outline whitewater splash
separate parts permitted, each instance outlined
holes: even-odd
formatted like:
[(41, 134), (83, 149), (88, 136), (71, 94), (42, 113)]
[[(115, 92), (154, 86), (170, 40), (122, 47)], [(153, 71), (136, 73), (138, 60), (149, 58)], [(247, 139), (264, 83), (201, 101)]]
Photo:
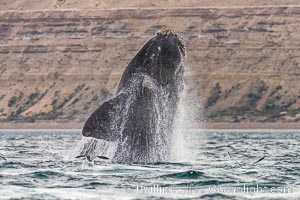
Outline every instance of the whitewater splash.
[(194, 139), (194, 135), (191, 130), (196, 128), (199, 130), (204, 130), (205, 126), (203, 122), (204, 117), (203, 108), (203, 99), (199, 98), (200, 96), (196, 90), (187, 89), (185, 85), (181, 96), (175, 121), (174, 132), (172, 139), (171, 152), (170, 162), (194, 162), (197, 155), (193, 149), (195, 140)]
[[(153, 134), (153, 142), (150, 146), (146, 146), (143, 148), (149, 148), (148, 161), (159, 162), (192, 162), (197, 158), (191, 147), (193, 143), (193, 138), (189, 131), (193, 126), (199, 117), (201, 117), (201, 102), (199, 102), (198, 94), (194, 92), (188, 91), (182, 84), (181, 88), (183, 89), (178, 107), (176, 111), (175, 121), (172, 127), (168, 127), (166, 113), (169, 113), (173, 111), (166, 109), (173, 109), (167, 106), (168, 100), (162, 88), (156, 88), (159, 92), (154, 100), (156, 120), (152, 125), (153, 132), (148, 134)], [(93, 138), (83, 137), (76, 152), (77, 155), (82, 154), (89, 155), (93, 161), (98, 156), (102, 156), (110, 158), (115, 158), (111, 160), (113, 161), (123, 160), (122, 159), (117, 156), (128, 156), (131, 152), (127, 144), (125, 139), (123, 143), (119, 141), (112, 141), (114, 142)], [(124, 113), (119, 113), (119, 117), (126, 119), (128, 119), (128, 112), (135, 96), (133, 97), (127, 101), (125, 108), (128, 108), (122, 112)], [(169, 132), (164, 132), (164, 130), (168, 128), (172, 128)], [(120, 135), (124, 127), (123, 123)], [(116, 153), (121, 150), (124, 153)]]

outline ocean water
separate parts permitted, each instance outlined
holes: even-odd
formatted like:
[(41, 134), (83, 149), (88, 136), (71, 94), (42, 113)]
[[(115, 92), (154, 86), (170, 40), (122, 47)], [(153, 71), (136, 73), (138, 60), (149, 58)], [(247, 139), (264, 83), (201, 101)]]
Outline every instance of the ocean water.
[[(105, 160), (96, 160), (91, 163), (84, 160), (73, 158), (81, 138), (80, 130), (0, 130), (0, 155), (6, 159), (0, 158), (0, 199), (195, 199), (199, 198), (204, 199), (300, 199), (300, 130), (187, 130), (185, 134), (190, 138), (187, 142), (188, 150), (183, 152), (181, 148), (175, 149), (179, 153), (185, 153), (184, 157), (190, 159), (176, 160), (163, 163), (141, 164), (120, 164)], [(266, 157), (255, 165), (251, 164), (262, 157)]]

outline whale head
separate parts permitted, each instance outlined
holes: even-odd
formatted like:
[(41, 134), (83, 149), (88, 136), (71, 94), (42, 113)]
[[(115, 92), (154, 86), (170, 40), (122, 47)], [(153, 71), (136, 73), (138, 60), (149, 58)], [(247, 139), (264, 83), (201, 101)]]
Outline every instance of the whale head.
[(175, 50), (178, 48), (181, 54), (181, 58), (183, 58), (184, 60), (186, 53), (185, 46), (183, 40), (183, 38), (178, 34), (174, 32), (169, 28), (163, 28), (158, 31), (157, 31), (155, 36), (153, 37), (161, 38), (161, 40), (167, 40), (165, 41), (166, 43), (164, 44), (168, 44), (167, 46), (172, 49)]
[(124, 86), (125, 86), (134, 74), (141, 73), (146, 75), (152, 78), (159, 85), (163, 86), (169, 83), (175, 79), (177, 73), (182, 72), (186, 54), (185, 46), (181, 37), (168, 28), (164, 28), (159, 31), (145, 43), (135, 55), (128, 65), (119, 83), (118, 91)]

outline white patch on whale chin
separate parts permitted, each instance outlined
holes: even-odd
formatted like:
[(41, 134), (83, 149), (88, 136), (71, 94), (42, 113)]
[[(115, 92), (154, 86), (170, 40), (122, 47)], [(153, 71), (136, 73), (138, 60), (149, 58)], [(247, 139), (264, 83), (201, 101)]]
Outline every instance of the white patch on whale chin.
[(158, 50), (159, 51), (161, 51), (161, 47), (159, 45)]
[(157, 86), (154, 81), (154, 79), (149, 76), (145, 75), (144, 74), (143, 85), (143, 86), (148, 88), (154, 90), (158, 87)]

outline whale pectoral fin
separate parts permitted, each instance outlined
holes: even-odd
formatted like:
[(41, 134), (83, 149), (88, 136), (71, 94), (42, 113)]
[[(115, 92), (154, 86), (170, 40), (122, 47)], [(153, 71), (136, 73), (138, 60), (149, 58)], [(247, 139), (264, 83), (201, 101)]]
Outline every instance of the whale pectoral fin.
[(126, 93), (122, 93), (117, 96), (116, 97), (105, 102), (90, 116), (84, 125), (82, 132), (83, 136), (87, 137), (91, 137), (108, 141), (114, 141), (118, 139), (119, 135), (119, 131), (122, 121), (122, 116), (121, 118), (122, 110), (125, 106), (124, 105), (128, 96)]

